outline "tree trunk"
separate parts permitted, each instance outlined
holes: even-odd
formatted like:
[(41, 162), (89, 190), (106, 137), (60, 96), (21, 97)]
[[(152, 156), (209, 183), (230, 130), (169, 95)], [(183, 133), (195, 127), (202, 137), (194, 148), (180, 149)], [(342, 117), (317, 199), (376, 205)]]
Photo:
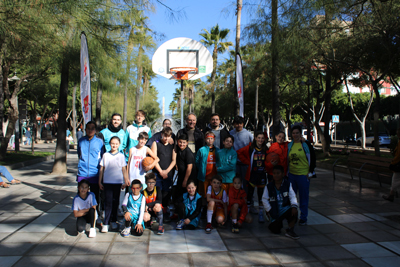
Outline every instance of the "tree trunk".
[(137, 70), (138, 68), (136, 87), (136, 91), (135, 102), (136, 100), (135, 107), (135, 111), (138, 111), (140, 107), (139, 108), (140, 94), (141, 82), (142, 72), (142, 68), (141, 59), (143, 50), (140, 44), (138, 54), (138, 59)]
[[(3, 129), (4, 111), (4, 93), (3, 84), (5, 78), (6, 80), (8, 76), (4, 76), (3, 73), (3, 64), (6, 47), (4, 40), (2, 40), (2, 43), (0, 51), (0, 141), (1, 143), (4, 137)], [(1, 144), (2, 146), (4, 145), (2, 144)], [(7, 144), (8, 146), (8, 141)]]
[(97, 131), (100, 131), (101, 129), (101, 113), (102, 95), (102, 89), (100, 81), (99, 83), (97, 92), (96, 103), (96, 121)]
[(374, 82), (372, 83), (376, 98), (375, 100), (374, 111), (373, 113), (374, 117), (374, 123), (373, 121), (374, 127), (374, 138), (375, 156), (381, 157), (380, 156), (379, 136), (379, 114), (380, 100), (380, 96), (378, 86), (378, 82)]
[(216, 113), (215, 112), (215, 92), (213, 92), (212, 95), (212, 114)]
[(66, 119), (67, 105), (68, 89), (69, 71), (70, 63), (69, 56), (66, 54), (63, 59), (61, 73), (61, 78), (59, 98), (59, 115), (58, 119), (57, 140), (56, 150), (55, 155), (55, 159), (52, 171), (53, 174), (60, 174), (67, 173), (67, 167), (66, 162), (67, 158), (66, 151)]
[(124, 95), (124, 102), (123, 119), (123, 129), (126, 130), (127, 126), (127, 96), (128, 98), (127, 93), (127, 89), (128, 85), (126, 84), (128, 83), (126, 80), (125, 84)]
[(280, 103), (279, 80), (279, 75), (278, 62), (279, 64), (278, 46), (279, 42), (278, 37), (278, 0), (272, 0), (271, 4), (272, 12), (271, 10), (272, 16), (271, 48), (272, 64), (272, 73), (271, 77), (272, 87), (272, 105), (273, 127), (273, 137), (280, 131), (280, 123), (281, 119), (280, 112)]

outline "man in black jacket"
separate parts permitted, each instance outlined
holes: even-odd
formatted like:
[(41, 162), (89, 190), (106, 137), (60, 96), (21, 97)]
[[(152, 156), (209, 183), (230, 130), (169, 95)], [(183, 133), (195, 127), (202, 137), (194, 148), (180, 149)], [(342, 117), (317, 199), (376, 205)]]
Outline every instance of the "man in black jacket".
[(210, 118), (210, 123), (203, 133), (205, 133), (209, 131), (213, 132), (215, 135), (215, 139), (214, 146), (219, 149), (220, 149), (224, 148), (223, 141), (226, 139), (224, 138), (230, 135), (228, 130), (224, 127), (224, 125), (220, 123), (220, 118), (218, 114), (217, 113), (213, 113)]
[(179, 136), (182, 134), (186, 134), (188, 137), (188, 146), (193, 153), (194, 154), (202, 147), (204, 146), (204, 136), (202, 132), (196, 126), (197, 118), (195, 114), (193, 113), (189, 113), (186, 118), (186, 125), (183, 129), (179, 130), (176, 136), (176, 140), (178, 140)]

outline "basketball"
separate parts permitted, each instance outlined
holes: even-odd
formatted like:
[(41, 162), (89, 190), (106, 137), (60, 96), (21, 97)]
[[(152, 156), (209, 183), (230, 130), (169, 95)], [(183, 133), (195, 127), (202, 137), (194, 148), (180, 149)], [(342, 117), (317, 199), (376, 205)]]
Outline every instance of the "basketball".
[(279, 164), (280, 159), (279, 155), (275, 153), (268, 153), (266, 159), (267, 163), (270, 163), (272, 161), (277, 161)]
[(153, 158), (148, 156), (149, 157), (145, 157), (142, 161), (142, 167), (146, 167), (146, 168), (151, 165), (154, 161), (154, 160)]

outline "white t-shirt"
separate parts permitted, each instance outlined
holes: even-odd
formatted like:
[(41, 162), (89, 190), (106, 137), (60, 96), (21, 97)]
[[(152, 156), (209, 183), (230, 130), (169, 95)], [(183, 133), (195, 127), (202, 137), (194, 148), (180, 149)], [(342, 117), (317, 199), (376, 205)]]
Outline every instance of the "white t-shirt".
[[(228, 201), (228, 197), (225, 190), (223, 192), (222, 201), (225, 203), (229, 202)], [(207, 193), (208, 194), (212, 195), (211, 194), (212, 192), (211, 189), (212, 191), (212, 186), (208, 186)], [(215, 195), (218, 195), (220, 191), (216, 192), (215, 191)], [(222, 187), (221, 190), (223, 190)]]
[(126, 166), (125, 156), (121, 153), (119, 152), (115, 154), (111, 154), (110, 152), (106, 152), (103, 156), (102, 161), (101, 159), (100, 165), (105, 168), (104, 170), (103, 179), (103, 183), (108, 184), (122, 184), (124, 183), (124, 179), (122, 171), (122, 168)]
[(147, 148), (146, 146), (142, 147), (144, 148), (138, 149), (135, 147), (131, 148), (130, 151), (130, 155), (132, 155), (129, 172), (129, 178), (131, 182), (136, 179), (141, 181), (142, 184), (146, 183), (145, 182), (145, 176), (146, 172), (143, 170), (142, 165), (142, 160), (146, 157), (147, 153)]
[(77, 211), (91, 208), (93, 206), (97, 205), (97, 204), (94, 193), (92, 192), (88, 192), (86, 199), (82, 199), (78, 194), (74, 197), (72, 206), (72, 210), (76, 210)]

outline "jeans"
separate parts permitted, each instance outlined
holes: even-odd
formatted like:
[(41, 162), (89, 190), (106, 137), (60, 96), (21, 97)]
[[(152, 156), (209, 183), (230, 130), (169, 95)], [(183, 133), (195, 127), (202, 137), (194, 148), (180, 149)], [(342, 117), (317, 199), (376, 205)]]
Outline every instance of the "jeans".
[[(13, 179), (14, 181), (14, 179), (9, 172), (6, 167), (2, 166), (0, 166), (0, 172), (10, 183)], [(0, 180), (2, 180), (1, 177), (0, 175)]]
[(307, 221), (308, 211), (309, 195), (309, 191), (310, 181), (307, 176), (308, 175), (296, 175), (289, 173), (288, 178), (289, 181), (292, 185), (293, 190), (297, 195), (297, 191), (299, 191), (299, 205), (301, 213), (300, 218), (301, 220), (306, 221)]

